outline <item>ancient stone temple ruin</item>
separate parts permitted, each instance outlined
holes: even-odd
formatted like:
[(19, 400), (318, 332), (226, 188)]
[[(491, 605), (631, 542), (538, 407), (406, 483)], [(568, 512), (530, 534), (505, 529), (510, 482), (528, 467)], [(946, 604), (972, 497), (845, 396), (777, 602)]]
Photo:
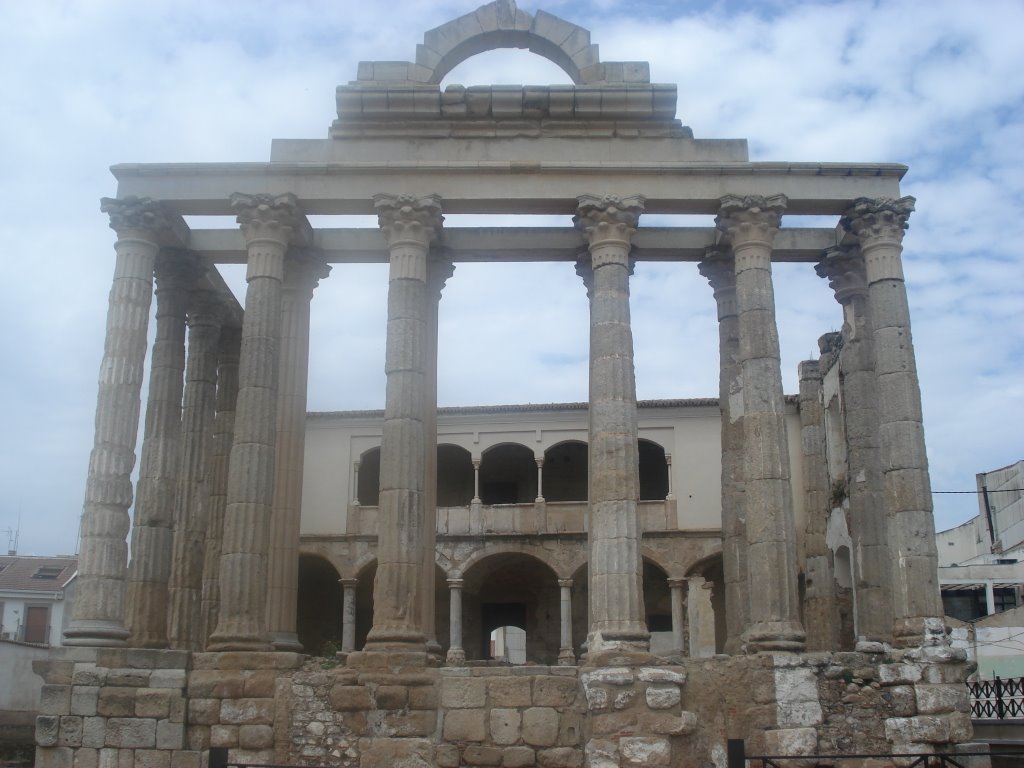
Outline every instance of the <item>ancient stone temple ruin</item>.
[[(354, 81), (337, 88), (337, 116), (326, 139), (274, 141), (269, 163), (116, 165), (118, 196), (101, 204), (116, 235), (116, 255), (81, 536), (80, 585), (64, 648), (37, 668), (45, 681), (36, 763), (43, 768), (200, 768), (212, 747), (228, 747), (235, 762), (412, 767), (725, 766), (726, 739), (746, 739), (749, 751), (795, 755), (934, 750), (971, 740), (963, 657), (948, 648), (939, 597), (929, 481), (901, 252), (913, 200), (900, 194), (903, 165), (749, 162), (745, 141), (698, 139), (676, 119), (676, 86), (653, 83), (646, 62), (602, 62), (588, 32), (562, 19), (499, 0), (426, 33), (411, 62), (363, 62)], [(590, 304), (589, 403), (437, 409), (438, 304), (458, 262), (541, 260), (560, 261)], [(708, 281), (719, 319), (720, 390), (709, 399), (636, 402), (629, 300), (631, 273), (649, 261), (689, 261)], [(306, 414), (310, 304), (332, 263), (389, 263), (385, 410)], [(771, 262), (805, 262), (842, 306), (842, 331), (822, 337), (820, 358), (801, 364), (799, 395), (783, 395)], [(439, 87), (447, 72), (474, 53), (501, 47), (527, 48), (563, 68), (573, 85)], [(444, 214), (570, 214), (575, 227), (444, 228)], [(715, 226), (644, 226), (647, 214), (714, 214)], [(380, 228), (320, 228), (306, 217), (372, 214)], [(245, 262), (247, 289), (239, 307), (216, 268)], [(138, 482), (132, 483), (146, 359), (150, 364)], [(835, 227), (780, 227), (793, 215), (834, 215)], [(236, 215), (236, 228), (189, 228), (184, 219)], [(147, 358), (147, 330), (155, 292), (155, 342)]]

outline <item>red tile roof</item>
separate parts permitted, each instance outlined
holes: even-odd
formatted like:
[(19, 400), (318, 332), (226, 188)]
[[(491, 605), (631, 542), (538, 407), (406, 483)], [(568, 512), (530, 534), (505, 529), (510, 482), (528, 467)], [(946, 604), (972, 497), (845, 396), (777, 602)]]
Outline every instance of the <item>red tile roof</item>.
[(25, 590), (45, 592), (51, 592), (63, 589), (76, 573), (78, 562), (77, 557), (0, 556), (0, 590)]

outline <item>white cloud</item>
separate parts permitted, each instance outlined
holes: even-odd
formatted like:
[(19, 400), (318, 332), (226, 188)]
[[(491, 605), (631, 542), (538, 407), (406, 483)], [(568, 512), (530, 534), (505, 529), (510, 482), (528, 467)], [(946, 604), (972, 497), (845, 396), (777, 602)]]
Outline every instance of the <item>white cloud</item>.
[[(98, 210), (98, 198), (116, 190), (106, 167), (119, 162), (266, 160), (271, 138), (324, 137), (334, 114), (334, 86), (354, 78), (359, 59), (410, 60), (425, 30), (473, 9), (473, 3), (400, 0), (383, 5), (309, 2), (202, 3), (99, 1), (78, 4), (51, 2), (7, 4), (0, 33), (1, 146), (6, 147), (0, 227), (6, 286), (0, 347), (7, 373), (0, 390), (10, 408), (0, 451), (1, 529), (23, 512), (22, 551), (39, 553), (73, 549), (91, 436), (96, 380), (112, 260), (112, 236)], [(679, 83), (679, 118), (701, 138), (747, 137), (754, 159), (907, 163), (911, 168), (902, 188), (918, 198), (905, 253), (935, 489), (972, 489), (974, 472), (1011, 463), (1023, 455), (1016, 415), (1024, 412), (1024, 355), (1021, 241), (1024, 186), (1024, 52), (1017, 39), (1024, 24), (1024, 6), (1012, 0), (986, 2), (985, 12), (961, 2), (859, 1), (757, 5), (708, 2), (689, 8), (672, 3), (559, 2), (544, 7), (591, 30), (604, 60), (650, 59), (654, 81)], [(586, 309), (582, 286), (568, 263), (523, 267), (461, 265), (444, 293), (439, 394), (447, 404), (585, 398)], [(692, 265), (639, 265), (632, 284), (639, 394), (644, 398), (717, 394), (717, 333), (710, 290)], [(320, 410), (381, 406), (383, 399), (384, 267), (337, 266), (314, 300), (310, 406)], [(807, 265), (777, 265), (775, 272), (786, 388), (795, 391), (795, 363), (815, 352), (817, 335), (839, 326), (839, 312), (828, 290)], [(515, 51), (470, 60), (452, 75), (477, 82), (566, 82), (546, 61)], [(953, 525), (977, 510), (970, 497), (942, 497), (938, 525)]]

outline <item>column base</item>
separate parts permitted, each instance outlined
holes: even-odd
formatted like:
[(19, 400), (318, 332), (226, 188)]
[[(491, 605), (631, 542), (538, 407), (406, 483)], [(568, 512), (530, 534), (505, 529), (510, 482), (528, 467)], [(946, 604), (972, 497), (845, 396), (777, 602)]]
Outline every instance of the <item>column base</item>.
[(560, 648), (557, 660), (557, 666), (577, 666), (577, 661), (576, 656), (571, 648)]
[(273, 649), (280, 651), (285, 651), (301, 653), (304, 649), (298, 638), (297, 633), (293, 632), (277, 632), (271, 634), (270, 642)]
[(798, 622), (785, 621), (757, 622), (744, 634), (743, 642), (746, 653), (752, 653), (778, 651), (789, 652), (803, 652), (806, 648), (806, 634)]
[(274, 650), (266, 636), (257, 636), (241, 634), (234, 635), (214, 634), (210, 639), (206, 647), (206, 651), (211, 652), (234, 651), (244, 651), (267, 652)]
[(452, 666), (461, 666), (465, 665), (466, 659), (465, 651), (460, 648), (450, 648), (447, 652), (445, 659), (445, 663)]
[(396, 674), (412, 672), (420, 672), (432, 666), (433, 659), (424, 651), (402, 651), (392, 650), (388, 651), (366, 649), (362, 651), (349, 653), (346, 659), (346, 667), (361, 672)]
[(67, 646), (106, 647), (128, 647), (129, 631), (120, 622), (104, 621), (74, 621), (63, 631), (63, 644)]
[(591, 632), (588, 636), (583, 662), (587, 666), (633, 666), (652, 663), (656, 657), (650, 652), (650, 634), (645, 630), (620, 630), (617, 631)]

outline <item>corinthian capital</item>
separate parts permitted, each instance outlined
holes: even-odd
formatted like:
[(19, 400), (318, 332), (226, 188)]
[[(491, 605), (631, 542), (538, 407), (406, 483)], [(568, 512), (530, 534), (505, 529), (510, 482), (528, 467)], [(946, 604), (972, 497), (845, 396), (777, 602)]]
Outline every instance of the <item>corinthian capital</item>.
[(860, 239), (862, 247), (869, 247), (881, 242), (901, 243), (904, 232), (907, 228), (909, 215), (914, 210), (915, 198), (908, 196), (899, 199), (883, 198), (877, 199), (857, 198), (841, 218), (841, 225)]
[(134, 196), (127, 196), (123, 198), (101, 198), (101, 212), (108, 214), (110, 227), (118, 233), (128, 230), (141, 230), (155, 233), (172, 227), (172, 220), (159, 202), (151, 198), (141, 198)]
[(859, 248), (852, 246), (836, 246), (826, 250), (821, 261), (814, 266), (818, 276), (828, 280), (838, 302), (844, 306), (853, 299), (867, 295), (867, 279), (864, 259)]
[(286, 290), (293, 290), (311, 298), (312, 294), (321, 279), (325, 279), (330, 274), (331, 266), (325, 261), (323, 253), (317, 248), (299, 247), (290, 249), (285, 263), (284, 286)]
[(780, 221), (788, 201), (784, 194), (770, 196), (750, 195), (746, 196), (726, 195), (720, 199), (720, 208), (716, 220), (716, 225), (726, 236), (734, 248), (751, 241), (764, 243), (770, 246), (779, 227)]
[(718, 245), (706, 247), (704, 259), (698, 263), (698, 270), (708, 281), (717, 299), (720, 292), (735, 290), (735, 273), (734, 262), (728, 248)]
[(288, 193), (277, 195), (262, 194), (252, 195), (240, 193), (233, 193), (230, 199), (231, 208), (236, 214), (237, 220), (247, 241), (260, 240), (272, 240), (286, 245), (296, 239), (298, 235), (304, 234), (305, 218), (300, 209), (295, 195)]
[(374, 197), (374, 206), (378, 216), (379, 225), (386, 237), (389, 247), (401, 242), (410, 242), (426, 247), (438, 237), (443, 221), (440, 196), (434, 195), (419, 197), (409, 194), (394, 195), (377, 193)]
[(430, 255), (427, 266), (427, 286), (428, 294), (438, 301), (447, 282), (454, 274), (455, 266), (449, 253), (443, 252)]
[(577, 214), (573, 218), (574, 225), (582, 232), (591, 246), (607, 241), (616, 241), (625, 243), (628, 248), (632, 235), (635, 231), (640, 214), (643, 213), (645, 200), (642, 196), (636, 195), (623, 198), (615, 195), (608, 195), (601, 197), (590, 195), (583, 195), (578, 198)]

